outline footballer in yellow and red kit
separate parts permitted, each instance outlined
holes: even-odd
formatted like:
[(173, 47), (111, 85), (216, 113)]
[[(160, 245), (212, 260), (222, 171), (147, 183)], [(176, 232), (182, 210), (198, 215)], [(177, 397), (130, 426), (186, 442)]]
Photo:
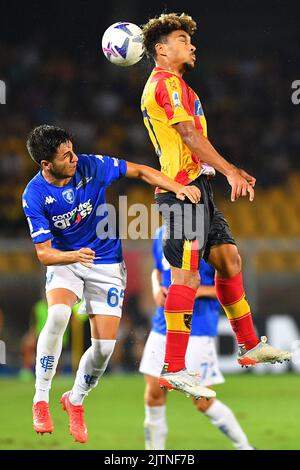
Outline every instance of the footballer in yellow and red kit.
[(207, 125), (200, 100), (196, 93), (192, 90), (180, 76), (173, 72), (170, 72), (159, 67), (155, 67), (150, 76), (145, 86), (142, 97), (142, 109), (144, 121), (155, 149), (156, 153), (160, 160), (161, 172), (180, 183), (186, 185), (196, 179), (201, 174), (214, 175), (216, 170), (204, 163), (195, 155), (193, 155), (189, 148), (185, 145), (180, 135), (172, 125), (180, 122), (189, 121), (194, 122), (195, 127), (207, 138)]
[[(178, 74), (155, 66), (144, 88), (141, 103), (144, 121), (160, 162), (162, 172), (183, 185), (194, 184), (201, 190), (201, 199), (200, 204), (203, 208), (204, 214), (202, 224), (199, 228), (203, 235), (198, 239), (183, 232), (181, 239), (174, 235), (176, 228), (180, 227), (184, 228), (184, 222), (186, 218), (185, 205), (190, 205), (189, 201), (179, 201), (170, 193), (157, 188), (156, 193), (156, 202), (167, 226), (168, 238), (164, 240), (164, 254), (171, 266), (187, 270), (198, 271), (201, 254), (207, 262), (211, 246), (223, 243), (236, 244), (222, 213), (215, 206), (209, 179), (215, 175), (215, 169), (204, 162), (189, 149), (174, 125), (178, 123), (188, 121), (193, 122), (195, 127), (203, 136), (207, 137), (207, 124), (199, 97)], [(168, 216), (168, 210), (175, 204), (181, 207), (181, 215), (175, 219)], [(192, 204), (192, 219), (196, 219), (196, 206)]]

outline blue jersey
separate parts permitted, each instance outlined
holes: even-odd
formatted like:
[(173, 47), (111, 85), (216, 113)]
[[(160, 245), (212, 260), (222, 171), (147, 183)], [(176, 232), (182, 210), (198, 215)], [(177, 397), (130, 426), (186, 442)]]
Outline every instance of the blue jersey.
[(51, 239), (51, 246), (62, 251), (71, 251), (86, 247), (95, 251), (95, 264), (105, 264), (118, 263), (122, 261), (122, 250), (121, 243), (116, 235), (110, 238), (104, 235), (107, 230), (107, 208), (105, 204), (105, 195), (107, 187), (126, 174), (127, 166), (125, 161), (106, 156), (82, 154), (78, 156), (76, 172), (67, 185), (60, 187), (48, 183), (42, 175), (41, 171), (29, 182), (23, 194), (23, 208), (28, 221), (33, 243), (41, 243)]
[[(220, 305), (217, 299), (209, 298), (199, 298), (195, 300), (192, 321), (191, 335), (200, 336), (217, 336), (217, 328), (220, 311)], [(155, 238), (153, 242), (153, 255), (155, 268), (160, 271), (162, 277), (161, 280), (161, 285), (168, 288), (171, 283), (171, 273), (170, 266), (163, 253), (163, 237), (165, 233), (165, 226), (162, 226), (156, 231)], [(205, 285), (214, 286), (215, 269), (207, 263), (202, 259), (199, 271), (201, 279), (201, 285)], [(166, 326), (163, 307), (157, 307), (155, 314), (152, 320), (152, 330), (161, 334), (166, 334)]]

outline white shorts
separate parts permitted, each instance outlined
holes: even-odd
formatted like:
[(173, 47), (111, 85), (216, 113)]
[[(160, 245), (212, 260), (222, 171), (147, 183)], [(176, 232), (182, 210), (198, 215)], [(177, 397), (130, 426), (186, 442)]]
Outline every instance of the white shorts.
[[(209, 336), (190, 336), (186, 356), (186, 366), (189, 372), (200, 372), (201, 384), (207, 386), (223, 383), (224, 382), (224, 378), (219, 368), (215, 345), (214, 338)], [(164, 363), (166, 339), (165, 335), (164, 335), (151, 331), (146, 343), (140, 365), (139, 371), (144, 374), (150, 375), (154, 377), (159, 377), (161, 373)]]
[(79, 310), (79, 314), (96, 314), (109, 315), (121, 317), (124, 294), (126, 286), (126, 269), (124, 261), (122, 263), (104, 264), (95, 264), (90, 268), (85, 267), (79, 263), (60, 266), (50, 266), (47, 268), (46, 283), (46, 293), (57, 288), (64, 288), (74, 292), (78, 299), (85, 299)]

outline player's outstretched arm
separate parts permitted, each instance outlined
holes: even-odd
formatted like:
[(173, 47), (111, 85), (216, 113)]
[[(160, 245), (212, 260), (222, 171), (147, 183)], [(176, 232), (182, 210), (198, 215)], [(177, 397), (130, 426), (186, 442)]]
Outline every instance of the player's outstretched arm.
[(200, 202), (201, 193), (199, 189), (195, 186), (184, 186), (180, 184), (158, 171), (152, 168), (145, 165), (141, 165), (126, 161), (127, 166), (126, 177), (132, 178), (136, 178), (141, 179), (151, 185), (160, 187), (160, 188), (176, 193), (176, 198), (183, 200), (187, 197), (191, 202), (196, 203)]
[(70, 251), (62, 251), (55, 249), (51, 247), (51, 241), (49, 240), (42, 243), (35, 244), (38, 259), (42, 264), (46, 266), (55, 265), (63, 265), (70, 264), (78, 262), (87, 267), (91, 267), (95, 257), (95, 252), (89, 248), (81, 248), (80, 250)]
[(197, 131), (192, 122), (188, 121), (175, 124), (174, 127), (181, 136), (184, 142), (190, 150), (202, 160), (216, 169), (226, 177), (231, 187), (231, 200), (233, 201), (237, 200), (240, 196), (246, 196), (249, 192), (249, 198), (252, 202), (254, 198), (254, 192), (255, 178), (247, 173), (243, 170), (236, 167), (230, 163), (220, 155), (207, 138)]

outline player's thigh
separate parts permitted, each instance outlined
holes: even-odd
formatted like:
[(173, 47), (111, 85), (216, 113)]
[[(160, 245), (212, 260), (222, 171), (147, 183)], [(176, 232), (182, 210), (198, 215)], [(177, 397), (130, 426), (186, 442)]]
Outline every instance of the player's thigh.
[(154, 331), (151, 331), (146, 342), (143, 353), (142, 358), (140, 363), (139, 372), (146, 375), (159, 378), (164, 364), (165, 353), (166, 339), (166, 335), (158, 333)]
[(56, 288), (48, 292), (46, 295), (48, 306), (49, 308), (53, 305), (59, 304), (63, 304), (67, 305), (71, 307), (75, 304), (78, 299), (75, 293), (67, 289), (60, 288)]
[(209, 253), (208, 261), (216, 270), (219, 274), (223, 274), (225, 276), (233, 276), (241, 271), (242, 266), (241, 262), (241, 258), (238, 251), (237, 246), (232, 244), (225, 243), (212, 246)]
[(94, 339), (112, 339), (112, 340), (116, 339), (119, 327), (120, 321), (120, 317), (109, 315), (103, 315), (89, 315), (91, 330), (91, 337)]
[(189, 271), (171, 266), (171, 273), (172, 283), (179, 285), (184, 285), (196, 289), (199, 287), (200, 283), (200, 279), (199, 270), (195, 271)]
[[(201, 251), (205, 244), (209, 226), (209, 218), (203, 216), (207, 212), (204, 204), (193, 205), (188, 200), (184, 201), (177, 200), (175, 194), (169, 193), (163, 193), (156, 196), (156, 202), (164, 220), (166, 227), (166, 233), (163, 240), (163, 248), (164, 256), (172, 267), (188, 272), (191, 271), (198, 271), (201, 255)], [(202, 217), (197, 216), (199, 211)]]
[(78, 299), (82, 298), (83, 288), (83, 282), (82, 275), (85, 268), (77, 263), (72, 265), (62, 266), (50, 266), (47, 268), (46, 281), (46, 285), (45, 287), (48, 306), (51, 306), (57, 304), (65, 304), (71, 307), (75, 304)]
[(88, 274), (85, 278), (83, 295), (84, 297), (84, 308), (80, 309), (81, 313), (85, 313), (89, 315), (99, 315), (121, 317), (126, 284), (126, 268), (124, 262), (123, 263), (101, 264), (93, 265)]

